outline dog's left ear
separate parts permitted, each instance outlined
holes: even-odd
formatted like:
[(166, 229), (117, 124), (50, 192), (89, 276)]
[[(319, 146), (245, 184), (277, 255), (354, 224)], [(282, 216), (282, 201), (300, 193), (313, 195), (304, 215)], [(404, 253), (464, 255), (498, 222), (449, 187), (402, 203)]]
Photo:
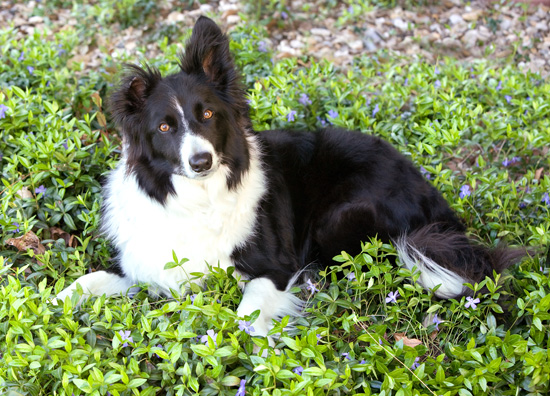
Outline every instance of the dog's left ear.
[(229, 49), (229, 43), (228, 39), (211, 19), (201, 16), (197, 21), (193, 29), (192, 35), (187, 43), (185, 53), (181, 58), (180, 65), (183, 72), (190, 74), (201, 74), (206, 76), (209, 82), (215, 83), (220, 88), (226, 88), (235, 81), (237, 77)]

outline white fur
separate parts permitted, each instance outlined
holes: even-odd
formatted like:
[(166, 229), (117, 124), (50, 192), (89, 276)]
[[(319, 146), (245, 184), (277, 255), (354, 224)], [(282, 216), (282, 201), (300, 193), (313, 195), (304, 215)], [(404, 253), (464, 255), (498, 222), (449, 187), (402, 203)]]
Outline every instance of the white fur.
[(418, 279), (418, 283), (427, 289), (432, 289), (438, 285), (442, 285), (434, 293), (437, 297), (446, 299), (453, 298), (463, 293), (465, 287), (463, 284), (469, 281), (439, 265), (431, 259), (422, 254), (419, 250), (406, 241), (406, 237), (401, 237), (395, 244), (400, 259), (409, 270), (413, 270), (414, 266), (422, 273)]
[(68, 296), (72, 296), (73, 292), (77, 290), (77, 283), (81, 286), (85, 295), (101, 295), (105, 294), (108, 296), (128, 292), (130, 288), (135, 284), (127, 278), (124, 278), (112, 273), (108, 273), (105, 271), (98, 271), (82, 276), (76, 281), (57, 295), (54, 302), (63, 301)]
[(219, 157), (216, 153), (214, 148), (210, 141), (197, 135), (190, 133), (185, 133), (182, 140), (180, 152), (181, 152), (181, 162), (184, 174), (189, 178), (204, 178), (203, 173), (198, 173), (192, 170), (189, 161), (193, 155), (205, 152), (210, 153), (212, 157), (212, 166), (210, 170), (204, 173), (208, 175), (214, 172), (218, 169), (220, 161)]
[(260, 308), (260, 315), (253, 324), (254, 331), (252, 335), (266, 336), (272, 325), (271, 320), (289, 315), (296, 316), (300, 314), (303, 303), (298, 297), (289, 292), (294, 282), (290, 281), (286, 291), (282, 291), (278, 290), (273, 282), (267, 278), (255, 278), (246, 284), (243, 297), (237, 312), (239, 317), (243, 317), (251, 314)]

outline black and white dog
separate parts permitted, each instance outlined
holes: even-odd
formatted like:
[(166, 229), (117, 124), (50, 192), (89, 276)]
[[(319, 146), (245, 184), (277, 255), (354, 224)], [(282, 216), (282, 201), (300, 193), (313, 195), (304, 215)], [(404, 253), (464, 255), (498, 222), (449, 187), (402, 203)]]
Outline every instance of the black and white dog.
[[(104, 189), (102, 229), (118, 252), (116, 267), (108, 271), (98, 271), (83, 276), (57, 296), (61, 299), (72, 294), (78, 282), (87, 294), (95, 295), (124, 293), (135, 284), (145, 282), (160, 294), (170, 295), (170, 289), (178, 290), (191, 272), (208, 272), (207, 263), (226, 269), (231, 265), (247, 281), (238, 311), (240, 317), (259, 309), (261, 313), (254, 325), (257, 335), (267, 335), (273, 317), (298, 314), (301, 303), (288, 289), (296, 274), (312, 263), (322, 266), (331, 265), (333, 257), (341, 252), (358, 253), (361, 242), (375, 236), (395, 243), (401, 261), (409, 268), (417, 267), (421, 272), (419, 282), (426, 288), (437, 288), (435, 295), (442, 298), (452, 298), (466, 293), (464, 282), (477, 282), (502, 270), (520, 258), (523, 253), (505, 248), (493, 250), (471, 243), (464, 233), (464, 227), (439, 193), (426, 181), (409, 160), (381, 139), (357, 132), (329, 129), (312, 132), (268, 131), (256, 133), (252, 130), (246, 98), (230, 54), (228, 39), (213, 21), (202, 16), (197, 22), (180, 63), (181, 72), (163, 78), (156, 69), (133, 66), (110, 101), (112, 113), (123, 134), (122, 157), (118, 166), (110, 175)], [(183, 266), (164, 270), (165, 264), (172, 261), (172, 252), (189, 259)]]

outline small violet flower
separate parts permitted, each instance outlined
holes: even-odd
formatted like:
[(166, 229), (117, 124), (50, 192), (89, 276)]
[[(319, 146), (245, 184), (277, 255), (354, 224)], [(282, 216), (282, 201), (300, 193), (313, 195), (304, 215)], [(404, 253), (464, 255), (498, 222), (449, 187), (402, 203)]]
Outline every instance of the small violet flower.
[(4, 119), (5, 118), (6, 110), (9, 108), (6, 105), (2, 104), (0, 104), (0, 119)]
[(32, 75), (34, 71), (34, 67), (31, 66), (27, 66), (27, 69), (29, 73), (30, 74)]
[(350, 272), (347, 276), (348, 280), (351, 281), (355, 281), (356, 279), (356, 277), (354, 272)]
[(419, 359), (420, 361), (420, 357), (416, 357), (413, 364), (412, 363), (411, 369), (414, 370), (420, 366)]
[(312, 102), (307, 94), (304, 93), (303, 92), (298, 100), (299, 103), (305, 106), (313, 104), (312, 103)]
[(263, 52), (268, 52), (267, 46), (265, 42), (264, 41), (260, 41), (259, 43), (258, 41), (258, 51)]
[(442, 323), (442, 322), (438, 317), (436, 313), (433, 319), (433, 322), (436, 326), (436, 330), (440, 330), (439, 329), (438, 325)]
[(372, 118), (374, 118), (379, 111), (379, 104), (377, 103), (374, 108), (372, 112)]
[(24, 51), (21, 51), (20, 55), (18, 59), (19, 63), (20, 62), (24, 60)]
[(338, 116), (338, 112), (334, 110), (329, 110), (328, 115), (331, 118), (337, 118)]
[(464, 198), (470, 196), (472, 191), (469, 185), (463, 185), (460, 190), (459, 197), (463, 199)]
[(431, 177), (431, 176), (430, 172), (426, 170), (422, 165), (420, 168), (420, 170), (421, 174), (427, 179), (429, 180)]
[(497, 86), (496, 89), (497, 91), (502, 89), (502, 81), (499, 81)]
[(323, 337), (319, 334), (316, 334), (317, 342), (317, 346), (319, 343), (319, 342), (322, 338)]
[(386, 298), (386, 303), (397, 303), (397, 298), (400, 297), (399, 291), (394, 291), (396, 292), (390, 292)]
[(316, 286), (311, 280), (312, 279), (308, 279), (307, 282), (307, 290), (311, 291), (311, 293), (318, 292), (319, 290)]
[(13, 224), (16, 228), (17, 229), (12, 232), (14, 233), (19, 233), (20, 231), (20, 227), (19, 229), (20, 224), (16, 222), (12, 223), (12, 226)]
[(217, 337), (217, 333), (213, 332), (215, 331), (211, 329), (209, 330), (207, 330), (206, 335), (203, 335), (200, 340), (202, 343), (207, 344), (208, 342), (208, 337), (210, 337), (213, 341), (216, 347), (217, 345), (216, 339)]
[(437, 89), (441, 87), (441, 83), (440, 80), (436, 80), (434, 84), (434, 87)]
[(317, 117), (316, 116), (317, 120), (322, 124), (320, 125), (324, 127), (326, 125), (326, 121), (318, 116)]
[(343, 354), (342, 352), (342, 357), (348, 359), (346, 360), (351, 360), (350, 355), (349, 357), (349, 353), (345, 352)]
[(42, 185), (41, 185), (35, 189), (35, 194), (42, 194), (46, 192), (46, 188)]
[(244, 379), (240, 381), (240, 384), (237, 392), (235, 396), (245, 396), (246, 394), (245, 386), (246, 384), (246, 380)]
[(294, 110), (291, 110), (287, 115), (287, 120), (288, 122), (292, 122), (295, 121), (295, 117), (297, 114), (298, 113)]
[(65, 149), (66, 150), (68, 150), (68, 142), (66, 139), (62, 145)]
[(302, 366), (298, 366), (296, 367), (292, 370), (295, 374), (302, 375), (302, 373), (304, 369)]
[(509, 95), (505, 95), (505, 99), (509, 105), (511, 103), (512, 97)]
[(130, 342), (132, 342), (133, 344), (134, 341), (131, 335), (131, 331), (126, 330), (126, 331), (121, 330), (117, 333), (121, 336), (121, 340), (124, 341), (129, 341), (127, 342), (126, 342), (121, 346), (126, 347), (130, 344), (127, 343)]
[(284, 20), (288, 19), (288, 14), (284, 11), (282, 11), (281, 14), (281, 18)]
[(255, 327), (251, 326), (251, 321), (239, 320), (239, 324), (238, 326), (241, 331), (245, 331), (245, 333), (250, 334), (252, 333), (250, 332), (254, 332), (254, 328)]
[[(155, 345), (156, 348), (163, 349), (162, 345), (160, 344)], [(159, 358), (161, 358), (157, 353), (153, 353)]]
[(473, 298), (469, 296), (467, 297), (466, 298), (467, 302), (464, 304), (465, 308), (470, 308), (475, 309), (477, 308), (477, 304), (480, 303), (480, 299), (478, 298), (473, 299)]
[(546, 192), (545, 194), (544, 192), (541, 202), (545, 203), (548, 206), (550, 206), (550, 196), (548, 192)]

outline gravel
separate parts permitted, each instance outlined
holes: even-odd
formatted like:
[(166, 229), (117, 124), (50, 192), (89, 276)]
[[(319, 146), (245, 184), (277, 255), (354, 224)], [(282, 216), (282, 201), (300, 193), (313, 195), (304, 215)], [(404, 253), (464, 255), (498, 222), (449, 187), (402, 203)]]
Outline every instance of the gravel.
[[(278, 14), (269, 15), (273, 20), (267, 25), (269, 37), (265, 42), (273, 50), (275, 59), (295, 56), (327, 59), (344, 68), (352, 63), (355, 56), (386, 50), (395, 55), (407, 58), (421, 58), (434, 64), (443, 57), (448, 56), (467, 62), (483, 59), (490, 59), (500, 65), (512, 64), (524, 71), (539, 72), (544, 78), (550, 74), (550, 0), (536, 0), (528, 7), (513, 3), (492, 3), (485, 0), (465, 4), (460, 0), (441, 0), (438, 4), (406, 8), (374, 9), (350, 17), (346, 4), (341, 4), (325, 15), (319, 12), (320, 5), (308, 3), (310, 11), (304, 11), (306, 1), (294, 0), (288, 5), (288, 18), (284, 19)], [(158, 43), (147, 39), (152, 32), (142, 27), (131, 27), (124, 30), (114, 24), (105, 35), (95, 39), (100, 45), (90, 46), (83, 44), (74, 60), (84, 63), (86, 68), (98, 67), (108, 53), (115, 57), (122, 51), (132, 54), (138, 50), (139, 45), (147, 42), (147, 56), (157, 55), (160, 51)], [(18, 35), (25, 36), (47, 27), (54, 32), (79, 24), (69, 9), (59, 9), (54, 15), (38, 16), (33, 14), (37, 4), (32, 1), (22, 4), (11, 1), (0, 1), (0, 28), (14, 27)], [(157, 26), (176, 24), (191, 27), (199, 15), (210, 15), (228, 31), (243, 23), (254, 23), (242, 20), (240, 13), (246, 14), (244, 4), (237, 0), (222, 0), (201, 5), (197, 4), (194, 9), (185, 11), (173, 11), (180, 2), (169, 0), (162, 3)]]

